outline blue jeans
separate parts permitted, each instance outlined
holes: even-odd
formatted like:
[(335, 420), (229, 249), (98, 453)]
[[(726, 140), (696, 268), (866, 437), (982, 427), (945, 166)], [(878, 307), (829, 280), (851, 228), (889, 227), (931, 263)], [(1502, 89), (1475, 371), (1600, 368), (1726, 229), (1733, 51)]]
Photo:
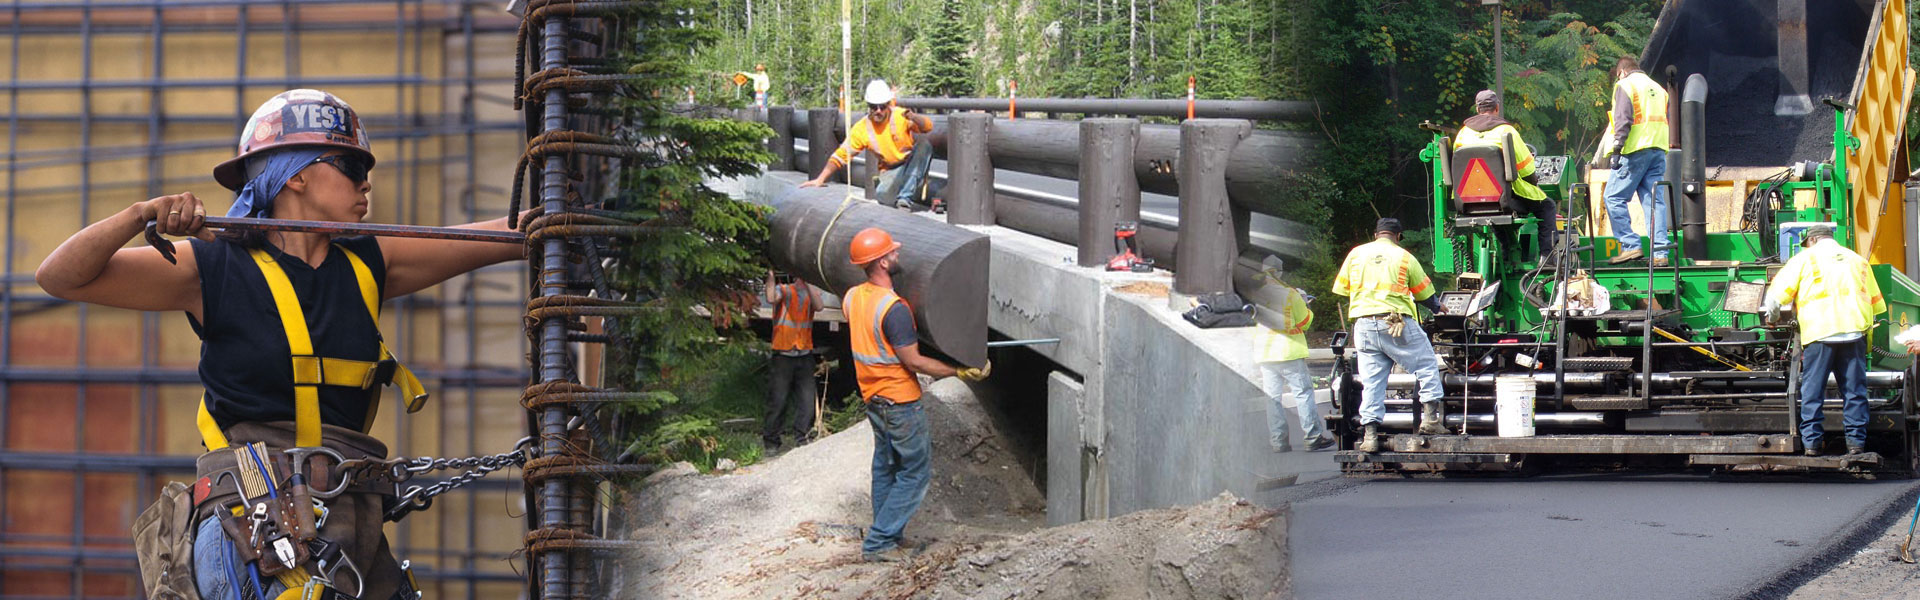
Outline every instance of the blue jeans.
[[(1620, 242), (1622, 252), (1641, 249), (1641, 236), (1633, 231), (1628, 203), (1636, 193), (1644, 204), (1648, 198), (1653, 198), (1653, 219), (1650, 225), (1655, 247), (1668, 245), (1669, 213), (1666, 189), (1656, 185), (1664, 178), (1666, 151), (1656, 148), (1647, 148), (1624, 156), (1626, 167), (1613, 169), (1607, 184), (1605, 200), (1613, 234)], [(1648, 253), (1655, 256), (1667, 256), (1666, 249)]]
[[(254, 579), (245, 564), (239, 562), (217, 517), (208, 517), (200, 522), (195, 533), (193, 552), (194, 576), (199, 596), (205, 600), (239, 600), (242, 594), (236, 585), (253, 586)], [(258, 581), (267, 598), (275, 598), (286, 588), (273, 577), (260, 577)], [(250, 591), (247, 595), (254, 598), (254, 593)]]
[(1847, 446), (1864, 446), (1869, 418), (1867, 402), (1866, 369), (1867, 341), (1863, 338), (1855, 341), (1832, 343), (1815, 342), (1804, 346), (1802, 353), (1802, 369), (1800, 385), (1800, 435), (1807, 448), (1818, 448), (1823, 434), (1825, 388), (1829, 373), (1833, 374), (1843, 398), (1843, 422)]
[(905, 527), (924, 499), (930, 480), (931, 453), (929, 425), (919, 401), (902, 404), (887, 404), (877, 401), (867, 404), (867, 415), (874, 437), (871, 491), (873, 522), (862, 546), (863, 552), (871, 553), (885, 551), (898, 545)]
[(933, 153), (930, 141), (923, 137), (915, 143), (911, 155), (904, 164), (881, 173), (876, 192), (881, 203), (890, 207), (908, 205), (917, 201), (916, 197), (930, 170)]
[(1305, 358), (1278, 362), (1259, 363), (1258, 368), (1261, 374), (1261, 388), (1270, 401), (1267, 407), (1270, 433), (1270, 445), (1279, 448), (1288, 445), (1288, 414), (1283, 402), (1283, 382), (1286, 392), (1292, 395), (1296, 404), (1294, 408), (1301, 422), (1305, 443), (1312, 443), (1324, 434), (1323, 420), (1314, 401), (1312, 379)]
[(1363, 317), (1354, 322), (1354, 337), (1357, 341), (1359, 375), (1362, 383), (1362, 400), (1359, 411), (1362, 425), (1378, 423), (1384, 418), (1386, 388), (1392, 367), (1396, 365), (1416, 376), (1419, 387), (1418, 397), (1421, 403), (1438, 402), (1443, 398), (1438, 359), (1428, 337), (1414, 317), (1405, 317), (1404, 329), (1399, 337), (1388, 335), (1389, 323), (1385, 318)]

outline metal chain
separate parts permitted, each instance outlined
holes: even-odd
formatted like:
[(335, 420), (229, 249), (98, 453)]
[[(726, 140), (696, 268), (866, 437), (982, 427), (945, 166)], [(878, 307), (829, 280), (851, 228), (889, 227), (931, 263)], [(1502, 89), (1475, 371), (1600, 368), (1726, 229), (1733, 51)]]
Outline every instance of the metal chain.
[(434, 497), (456, 489), (501, 469), (523, 466), (528, 460), (534, 438), (528, 437), (519, 441), (511, 451), (492, 455), (450, 458), (418, 457), (406, 460), (404, 468), (409, 477), (433, 471), (451, 469), (467, 469), (463, 473), (429, 486), (411, 486), (398, 498), (398, 502), (386, 514), (386, 521), (397, 521), (413, 511), (430, 508)]

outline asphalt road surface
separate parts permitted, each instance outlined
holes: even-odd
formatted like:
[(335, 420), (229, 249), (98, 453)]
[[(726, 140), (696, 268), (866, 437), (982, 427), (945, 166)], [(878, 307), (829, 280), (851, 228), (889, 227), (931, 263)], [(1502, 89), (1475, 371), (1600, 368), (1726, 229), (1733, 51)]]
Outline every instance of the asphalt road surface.
[(1327, 479), (1277, 490), (1262, 501), (1290, 501), (1294, 591), (1299, 598), (1713, 598), (1780, 597), (1847, 558), (1912, 506), (1913, 481), (1834, 481), (1734, 479), (1678, 475), (1565, 475), (1512, 479)]

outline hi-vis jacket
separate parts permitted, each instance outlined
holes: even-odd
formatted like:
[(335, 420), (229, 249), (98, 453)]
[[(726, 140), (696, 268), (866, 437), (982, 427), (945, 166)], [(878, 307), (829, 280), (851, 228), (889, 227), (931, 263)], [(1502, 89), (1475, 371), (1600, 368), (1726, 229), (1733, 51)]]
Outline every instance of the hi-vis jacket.
[[(1615, 83), (1613, 95), (1613, 104), (1606, 131), (1607, 149), (1619, 147), (1619, 154), (1625, 155), (1649, 148), (1657, 148), (1664, 151), (1670, 148), (1667, 110), (1669, 97), (1664, 88), (1642, 72), (1636, 71)], [(1631, 120), (1623, 122), (1622, 116)]]
[(1348, 319), (1387, 313), (1398, 313), (1408, 316), (1417, 316), (1413, 303), (1430, 298), (1436, 292), (1427, 275), (1413, 255), (1386, 238), (1377, 238), (1372, 242), (1355, 247), (1346, 257), (1332, 286), (1332, 292), (1351, 298)]
[(1871, 328), (1877, 315), (1887, 312), (1887, 305), (1865, 259), (1829, 237), (1794, 255), (1774, 277), (1768, 291), (1768, 301), (1778, 306), (1794, 306), (1803, 345), (1841, 334), (1864, 332)]
[(1533, 174), (1536, 168), (1535, 158), (1516, 128), (1510, 124), (1503, 122), (1485, 131), (1474, 130), (1475, 120), (1469, 119), (1455, 137), (1453, 147), (1455, 151), (1464, 146), (1485, 145), (1503, 147), (1510, 134), (1517, 147), (1509, 150), (1514, 154), (1515, 166), (1515, 179), (1512, 184), (1515, 195), (1530, 200), (1538, 201), (1546, 199), (1545, 191), (1522, 178)]
[[(1304, 334), (1307, 327), (1311, 325), (1314, 316), (1298, 289), (1286, 288), (1287, 298), (1278, 311), (1284, 328), (1278, 330), (1261, 325), (1256, 336), (1255, 361), (1260, 363), (1281, 362), (1307, 358), (1308, 346)], [(1284, 285), (1270, 281), (1267, 285)]]

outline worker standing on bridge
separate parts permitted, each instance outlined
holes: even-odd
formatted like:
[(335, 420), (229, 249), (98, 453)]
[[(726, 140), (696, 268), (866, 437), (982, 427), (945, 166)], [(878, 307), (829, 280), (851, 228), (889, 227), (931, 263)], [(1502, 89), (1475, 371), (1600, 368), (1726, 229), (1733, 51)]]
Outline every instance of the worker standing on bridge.
[(1457, 150), (1464, 146), (1494, 146), (1504, 148), (1510, 138), (1516, 147), (1505, 149), (1513, 155), (1516, 180), (1512, 182), (1512, 193), (1527, 201), (1528, 213), (1538, 220), (1537, 230), (1541, 258), (1549, 257), (1554, 242), (1556, 230), (1557, 205), (1537, 186), (1535, 157), (1517, 129), (1501, 117), (1501, 98), (1494, 90), (1482, 90), (1475, 95), (1476, 115), (1465, 120), (1454, 140), (1452, 149)]
[[(1669, 148), (1668, 93), (1641, 70), (1635, 59), (1623, 56), (1617, 61), (1613, 74), (1616, 80), (1607, 130), (1603, 134), (1600, 154), (1611, 167), (1605, 198), (1611, 228), (1622, 250), (1608, 262), (1617, 264), (1644, 257), (1650, 249), (1655, 266), (1666, 266), (1669, 222), (1667, 191), (1657, 184), (1664, 178), (1666, 157)], [(1642, 248), (1642, 237), (1633, 231), (1628, 203), (1637, 193), (1642, 204), (1653, 201), (1652, 222), (1647, 224), (1654, 248)]]
[(893, 207), (913, 202), (918, 198), (933, 158), (930, 142), (917, 134), (933, 132), (933, 123), (929, 118), (894, 105), (895, 93), (885, 80), (874, 79), (867, 86), (863, 97), (869, 109), (868, 116), (851, 126), (844, 144), (831, 155), (817, 177), (802, 183), (799, 187), (816, 187), (825, 184), (834, 172), (850, 164), (853, 156), (871, 148), (880, 156), (879, 203)]
[(892, 290), (892, 275), (900, 269), (899, 244), (880, 228), (867, 228), (857, 233), (849, 246), (849, 261), (862, 267), (868, 279), (842, 295), (857, 380), (874, 438), (871, 491), (873, 521), (862, 546), (862, 558), (870, 562), (898, 562), (910, 557), (915, 553), (900, 546), (904, 529), (924, 498), (931, 476), (931, 433), (920, 401), (922, 394), (915, 372), (937, 378), (956, 376), (975, 382), (988, 376), (988, 368), (957, 368), (920, 353), (912, 308)]
[(1869, 419), (1866, 380), (1867, 346), (1866, 333), (1873, 326), (1877, 316), (1887, 311), (1887, 305), (1866, 260), (1834, 239), (1834, 228), (1825, 225), (1810, 227), (1802, 241), (1803, 250), (1794, 255), (1772, 279), (1763, 310), (1771, 323), (1780, 320), (1783, 307), (1793, 306), (1803, 351), (1799, 393), (1800, 433), (1807, 457), (1822, 454), (1825, 390), (1829, 374), (1833, 376), (1843, 397), (1843, 422), (1848, 455), (1863, 453)]
[(770, 79), (766, 72), (765, 64), (756, 64), (752, 73), (744, 72), (737, 72), (732, 75), (736, 85), (743, 85), (750, 81), (753, 86), (754, 96), (753, 107), (763, 109), (768, 107), (768, 93), (770, 89)]
[(1404, 229), (1397, 218), (1382, 218), (1376, 223), (1374, 241), (1354, 248), (1346, 257), (1337, 274), (1331, 292), (1350, 297), (1349, 318), (1353, 320), (1359, 372), (1363, 387), (1360, 419), (1365, 432), (1358, 450), (1371, 453), (1379, 450), (1378, 424), (1384, 417), (1386, 387), (1391, 369), (1396, 365), (1416, 376), (1422, 409), (1418, 431), (1425, 435), (1445, 434), (1438, 358), (1427, 336), (1416, 320), (1416, 301), (1439, 313), (1433, 285), (1415, 257), (1398, 245)]
[[(261, 576), (266, 560), (319, 573), (311, 555), (297, 553), (283, 535), (259, 559), (235, 559), (258, 551), (271, 518), (255, 512), (251, 525), (222, 529), (226, 508), (256, 483), (238, 483), (224, 474), (273, 472), (286, 479), (293, 448), (331, 450), (348, 459), (384, 460), (386, 445), (367, 434), (380, 400), (379, 387), (390, 382), (404, 388), (410, 412), (427, 398), (416, 377), (393, 360), (380, 338), (377, 313), (380, 300), (410, 294), (480, 267), (523, 257), (523, 246), (442, 240), (332, 236), (310, 232), (214, 231), (204, 228), (205, 208), (192, 192), (141, 201), (72, 235), (43, 261), (34, 279), (54, 297), (134, 310), (184, 312), (202, 342), (198, 370), (205, 390), (196, 420), (208, 452), (198, 458), (190, 523), (177, 523), (179, 537), (192, 543), (191, 566), (165, 560), (189, 561), (184, 554), (139, 551), (143, 571), (184, 574), (203, 598), (269, 597), (331, 582), (302, 575)], [(215, 180), (239, 193), (228, 216), (358, 223), (368, 214), (373, 160), (368, 137), (354, 111), (341, 99), (322, 91), (299, 88), (272, 97), (251, 116), (240, 137), (237, 156), (214, 167)], [(410, 576), (391, 554), (382, 532), (384, 505), (397, 504), (391, 485), (344, 481), (345, 492), (324, 502), (328, 513), (315, 538), (336, 545), (359, 575), (360, 599), (417, 598)], [(171, 264), (150, 248), (124, 246), (152, 220), (160, 233), (193, 238), (172, 244), (179, 264)], [(308, 485), (267, 479), (256, 485), (299, 495)], [(173, 550), (177, 540), (139, 539), (137, 548)], [(506, 231), (505, 218), (460, 227)], [(335, 482), (313, 481), (311, 489), (329, 489)], [(154, 508), (173, 514), (165, 497)]]
[(812, 326), (819, 302), (811, 286), (804, 281), (792, 280), (782, 284), (771, 270), (768, 275), (764, 297), (772, 306), (772, 340), (771, 381), (762, 432), (763, 443), (768, 450), (777, 450), (781, 445), (782, 425), (788, 425), (797, 445), (808, 443), (814, 417), (815, 393), (814, 373), (816, 366), (815, 349), (812, 337)]
[(1250, 294), (1256, 306), (1255, 315), (1260, 326), (1255, 337), (1255, 360), (1261, 375), (1261, 387), (1269, 401), (1267, 406), (1271, 447), (1276, 452), (1291, 452), (1287, 410), (1283, 404), (1283, 388), (1292, 395), (1308, 451), (1326, 450), (1334, 444), (1333, 439), (1325, 434), (1323, 421), (1313, 397), (1312, 378), (1306, 361), (1308, 350), (1304, 333), (1314, 317), (1304, 293), (1282, 281), (1284, 261), (1275, 255), (1263, 259), (1261, 284)]

